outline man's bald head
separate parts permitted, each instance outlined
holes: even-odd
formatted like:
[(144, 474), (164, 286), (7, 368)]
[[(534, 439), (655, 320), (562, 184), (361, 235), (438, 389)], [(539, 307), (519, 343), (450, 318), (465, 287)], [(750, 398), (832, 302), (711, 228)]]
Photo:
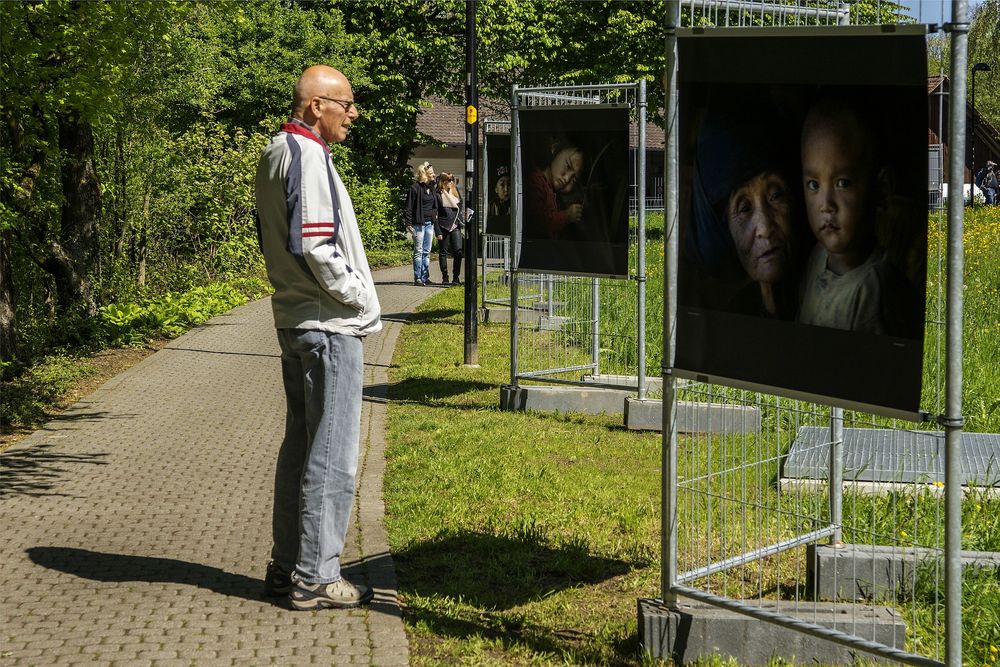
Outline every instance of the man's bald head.
[(336, 69), (325, 65), (315, 65), (304, 70), (297, 82), (295, 87), (293, 105), (293, 111), (296, 117), (301, 117), (304, 109), (313, 97), (322, 96), (339, 98), (343, 96), (343, 91), (348, 89), (350, 85), (345, 75)]
[(344, 74), (334, 68), (324, 65), (315, 65), (306, 69), (301, 75), (295, 87), (292, 116), (302, 121), (323, 137), (329, 143), (338, 143), (346, 139), (351, 124), (360, 114), (354, 103), (353, 92), (350, 83)]

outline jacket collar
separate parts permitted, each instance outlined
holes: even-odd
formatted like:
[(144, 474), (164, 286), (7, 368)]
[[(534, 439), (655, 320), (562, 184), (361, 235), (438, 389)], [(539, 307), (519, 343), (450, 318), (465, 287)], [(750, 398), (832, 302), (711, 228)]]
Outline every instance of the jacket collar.
[(327, 154), (331, 153), (329, 147), (323, 138), (304, 122), (296, 117), (281, 125), (281, 131), (288, 133), (300, 135), (319, 143)]

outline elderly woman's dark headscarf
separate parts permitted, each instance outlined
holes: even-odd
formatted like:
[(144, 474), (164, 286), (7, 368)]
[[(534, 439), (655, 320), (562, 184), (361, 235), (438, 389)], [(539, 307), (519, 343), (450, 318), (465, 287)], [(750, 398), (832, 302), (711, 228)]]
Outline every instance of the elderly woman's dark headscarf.
[(725, 104), (717, 102), (705, 112), (696, 142), (690, 219), (685, 238), (685, 251), (701, 268), (718, 277), (730, 277), (739, 273), (741, 269), (727, 221), (728, 198), (734, 189), (764, 171), (777, 171), (786, 177), (790, 189), (798, 185), (796, 161), (797, 146), (794, 142), (794, 130), (787, 121), (783, 122), (775, 108), (767, 101), (758, 96), (753, 100), (739, 94)]

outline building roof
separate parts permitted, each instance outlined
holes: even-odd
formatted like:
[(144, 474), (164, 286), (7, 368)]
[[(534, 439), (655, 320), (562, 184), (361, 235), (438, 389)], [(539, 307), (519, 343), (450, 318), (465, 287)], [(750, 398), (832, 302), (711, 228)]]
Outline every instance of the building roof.
[[(417, 117), (417, 130), (435, 141), (454, 146), (465, 145), (465, 110), (463, 106), (452, 104), (440, 99), (425, 100), (430, 105), (422, 108)], [(484, 126), (483, 121), (509, 121), (509, 113), (505, 107), (510, 105), (499, 104), (485, 100), (480, 100), (479, 118), (481, 131)], [(646, 128), (646, 149), (663, 150), (665, 143), (665, 137), (663, 129), (647, 121)], [(635, 138), (634, 133), (631, 142), (634, 148)]]

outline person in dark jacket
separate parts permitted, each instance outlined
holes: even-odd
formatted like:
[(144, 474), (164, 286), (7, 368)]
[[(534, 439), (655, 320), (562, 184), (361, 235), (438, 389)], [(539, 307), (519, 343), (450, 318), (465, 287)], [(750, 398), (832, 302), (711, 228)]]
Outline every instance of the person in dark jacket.
[(442, 277), (442, 284), (448, 284), (448, 256), (453, 258), (451, 285), (461, 285), (460, 279), (463, 253), (463, 226), (461, 219), (462, 200), (455, 183), (454, 175), (446, 171), (441, 173), (437, 189), (438, 205), (438, 217), (435, 222), (435, 235), (439, 243), (439, 261)]
[(415, 285), (430, 285), (429, 266), (429, 256), (433, 240), (434, 228), (439, 215), (437, 195), (435, 191), (435, 174), (433, 166), (428, 162), (424, 162), (416, 168), (416, 179), (407, 194), (404, 207), (404, 225), (413, 238), (413, 268)]

